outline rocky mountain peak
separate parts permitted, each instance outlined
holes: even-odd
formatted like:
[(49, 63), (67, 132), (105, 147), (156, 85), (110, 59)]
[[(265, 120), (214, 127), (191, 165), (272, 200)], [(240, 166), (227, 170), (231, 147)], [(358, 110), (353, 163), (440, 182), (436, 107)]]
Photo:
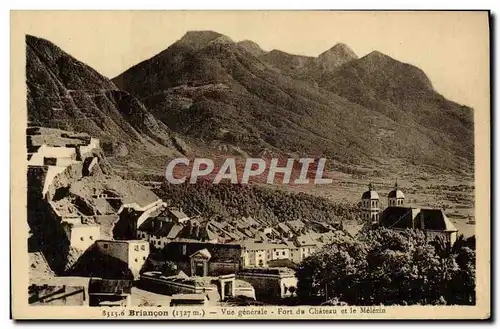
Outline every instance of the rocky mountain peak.
[(176, 44), (188, 47), (197, 50), (205, 47), (211, 44), (218, 43), (222, 44), (227, 43), (233, 43), (234, 41), (229, 37), (214, 31), (188, 31), (178, 42), (177, 40)]
[(237, 43), (237, 44), (239, 47), (244, 49), (250, 53), (255, 56), (260, 56), (266, 53), (264, 50), (262, 50), (260, 46), (256, 43), (250, 40), (244, 40)]
[(316, 61), (323, 69), (332, 69), (337, 67), (352, 60), (358, 59), (358, 57), (351, 48), (346, 45), (347, 44), (339, 43), (333, 47), (319, 55)]

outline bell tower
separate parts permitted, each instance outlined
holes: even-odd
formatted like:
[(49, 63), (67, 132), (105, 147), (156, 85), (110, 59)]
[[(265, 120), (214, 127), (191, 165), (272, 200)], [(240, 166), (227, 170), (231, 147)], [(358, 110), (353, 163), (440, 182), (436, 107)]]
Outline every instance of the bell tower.
[(364, 192), (361, 199), (361, 215), (364, 220), (371, 223), (378, 222), (379, 218), (380, 205), (379, 200), (379, 196), (377, 192), (373, 190), (371, 182), (368, 186), (368, 191)]
[(405, 197), (402, 191), (400, 189), (399, 191), (397, 180), (396, 181), (393, 190), (389, 192), (388, 197), (388, 206), (391, 207), (399, 207), (403, 206)]

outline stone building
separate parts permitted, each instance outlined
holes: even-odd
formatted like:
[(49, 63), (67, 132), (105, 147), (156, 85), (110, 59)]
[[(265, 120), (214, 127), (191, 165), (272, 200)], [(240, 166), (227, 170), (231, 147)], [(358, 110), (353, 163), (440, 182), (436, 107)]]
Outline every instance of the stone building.
[(174, 241), (169, 243), (165, 248), (160, 251), (156, 257), (163, 261), (169, 261), (175, 263), (178, 269), (190, 276), (218, 276), (230, 274), (234, 274), (241, 269), (242, 253), (241, 245), (235, 244), (216, 244), (187, 240), (185, 241)]
[(245, 267), (267, 267), (269, 261), (275, 260), (290, 259), (291, 257), (290, 252), (290, 248), (286, 244), (264, 243), (259, 243), (252, 241), (245, 241), (241, 243), (242, 247), (243, 265)]
[(297, 279), (294, 271), (288, 268), (257, 268), (255, 269), (246, 269), (237, 273), (237, 278), (245, 281), (251, 284), (255, 290), (255, 295), (257, 300), (260, 300), (272, 302), (276, 302), (284, 298), (292, 296), (296, 290), (297, 284)]
[(136, 281), (139, 277), (141, 269), (149, 255), (149, 242), (140, 240), (99, 240), (94, 243), (100, 253), (116, 258), (127, 264)]
[(83, 251), (87, 250), (96, 240), (100, 239), (100, 225), (94, 224), (70, 223), (64, 220), (61, 224), (67, 236), (69, 242), (69, 246)]

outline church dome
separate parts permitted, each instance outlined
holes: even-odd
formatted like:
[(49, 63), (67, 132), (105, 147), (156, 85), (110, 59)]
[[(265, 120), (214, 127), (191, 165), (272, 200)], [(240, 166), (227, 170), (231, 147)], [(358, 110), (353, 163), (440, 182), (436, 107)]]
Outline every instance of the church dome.
[(388, 195), (388, 198), (393, 198), (400, 199), (405, 197), (402, 191), (400, 189), (399, 191), (397, 180), (394, 186), (394, 190), (390, 191)]
[(398, 189), (397, 189), (390, 191), (388, 195), (389, 198), (403, 198), (405, 197), (402, 191)]
[(372, 190), (370, 190), (365, 192), (364, 192), (362, 196), (362, 199), (377, 200), (379, 199), (379, 196), (377, 192)]
[(365, 200), (378, 200), (379, 198), (379, 196), (377, 192), (373, 190), (371, 182), (368, 186), (369, 187), (368, 191), (364, 192), (362, 196), (362, 199)]

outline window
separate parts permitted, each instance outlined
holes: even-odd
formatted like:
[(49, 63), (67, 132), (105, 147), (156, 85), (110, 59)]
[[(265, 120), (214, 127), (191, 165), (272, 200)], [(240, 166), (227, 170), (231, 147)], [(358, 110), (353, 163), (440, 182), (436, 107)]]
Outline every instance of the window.
[(141, 248), (142, 251), (145, 251), (145, 245), (142, 245)]
[(279, 256), (279, 252), (277, 250), (276, 255), (277, 256)]
[(107, 249), (108, 248), (108, 244), (106, 243), (104, 243), (103, 246), (104, 249)]
[(135, 262), (138, 262), (138, 260), (139, 259), (135, 258)]
[(185, 245), (182, 246), (182, 251), (183, 255), (186, 255), (187, 251), (187, 246)]
[(80, 240), (83, 241), (84, 241), (84, 237), (80, 237)]
[(147, 257), (143, 256), (143, 260), (146, 260), (146, 258)]
[(134, 248), (135, 251), (139, 251), (139, 246), (137, 245), (135, 245)]
[(285, 256), (285, 251), (284, 252), (283, 250), (282, 255)]

